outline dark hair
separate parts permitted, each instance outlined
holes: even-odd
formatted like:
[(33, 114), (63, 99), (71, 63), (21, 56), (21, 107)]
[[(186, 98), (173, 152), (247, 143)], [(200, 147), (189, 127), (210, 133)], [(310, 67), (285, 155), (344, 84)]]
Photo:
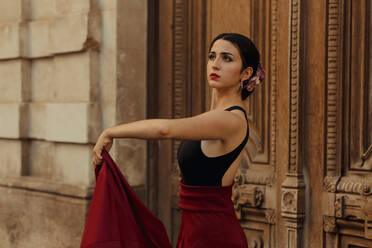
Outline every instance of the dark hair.
[[(223, 33), (215, 37), (211, 43), (209, 48), (209, 52), (216, 41), (220, 39), (229, 41), (238, 48), (240, 55), (242, 59), (242, 67), (241, 72), (248, 67), (252, 67), (253, 71), (251, 77), (255, 76), (259, 63), (260, 57), (259, 53), (255, 45), (250, 39), (243, 35), (235, 33)], [(244, 87), (243, 88), (241, 94), (242, 100), (244, 100), (254, 91), (249, 91)], [(243, 82), (243, 86), (244, 86), (249, 82), (249, 79)]]

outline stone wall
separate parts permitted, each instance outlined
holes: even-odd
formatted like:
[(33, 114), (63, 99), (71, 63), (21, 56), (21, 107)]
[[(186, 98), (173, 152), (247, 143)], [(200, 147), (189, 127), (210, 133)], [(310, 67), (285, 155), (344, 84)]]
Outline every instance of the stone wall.
[[(91, 162), (92, 148), (100, 132), (105, 128), (121, 123), (146, 118), (146, 93), (147, 1), (127, 0), (123, 1), (107, 0), (0, 0), (0, 201), (0, 233), (1, 247), (78, 247), (79, 245), (95, 181)], [(145, 200), (146, 171), (146, 142), (133, 140), (116, 141), (112, 153), (131, 184)]]

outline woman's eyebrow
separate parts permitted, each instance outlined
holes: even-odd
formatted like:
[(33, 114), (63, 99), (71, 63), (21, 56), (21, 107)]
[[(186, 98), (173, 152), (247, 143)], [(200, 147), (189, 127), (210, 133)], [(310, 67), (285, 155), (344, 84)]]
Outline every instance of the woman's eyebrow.
[[(221, 52), (221, 54), (225, 55), (229, 55), (234, 56), (232, 53), (228, 52)], [(211, 51), (210, 53), (217, 53), (215, 51)]]
[(221, 52), (221, 54), (228, 55), (234, 56), (233, 55), (233, 54), (228, 52)]

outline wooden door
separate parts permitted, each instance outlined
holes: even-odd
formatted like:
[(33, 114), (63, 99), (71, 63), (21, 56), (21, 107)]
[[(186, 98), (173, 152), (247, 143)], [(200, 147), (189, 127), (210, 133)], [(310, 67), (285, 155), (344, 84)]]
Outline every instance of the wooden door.
[[(160, 0), (149, 2), (149, 117), (177, 118), (199, 114), (209, 109), (210, 95), (205, 73), (206, 58), (210, 41), (218, 34), (224, 32), (234, 32), (241, 33), (251, 38), (257, 46), (267, 73), (265, 81), (246, 102), (249, 117), (250, 135), (236, 180), (233, 195), (236, 213), (246, 234), (250, 247), (309, 247), (313, 248), (358, 247), (372, 247), (372, 100), (372, 51), (371, 47), (372, 5), (370, 0), (313, 0)], [(150, 207), (164, 222), (174, 244), (178, 234), (180, 219), (180, 211), (178, 207), (178, 183), (180, 179), (176, 154), (179, 141), (150, 142), (150, 158), (148, 191)]]

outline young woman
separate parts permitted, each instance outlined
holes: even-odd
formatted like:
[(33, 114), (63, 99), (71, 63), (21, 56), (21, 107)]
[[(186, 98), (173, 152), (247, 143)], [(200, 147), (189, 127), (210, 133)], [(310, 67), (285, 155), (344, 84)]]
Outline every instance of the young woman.
[(178, 158), (182, 179), (180, 183), (180, 207), (182, 211), (182, 221), (177, 243), (177, 247), (247, 247), (247, 242), (243, 231), (235, 215), (231, 195), (232, 187), (241, 157), (241, 152), (247, 141), (249, 132), (246, 114), (244, 107), (244, 101), (254, 90), (256, 86), (264, 77), (264, 71), (259, 61), (259, 54), (253, 42), (245, 36), (234, 33), (225, 33), (218, 35), (210, 44), (207, 68), (208, 83), (212, 90), (212, 98), (210, 111), (189, 118), (171, 119), (151, 119), (120, 125), (104, 130), (100, 136), (93, 150), (93, 162), (95, 166), (102, 163), (102, 151), (111, 149), (114, 138), (163, 139), (182, 139), (178, 152)]

